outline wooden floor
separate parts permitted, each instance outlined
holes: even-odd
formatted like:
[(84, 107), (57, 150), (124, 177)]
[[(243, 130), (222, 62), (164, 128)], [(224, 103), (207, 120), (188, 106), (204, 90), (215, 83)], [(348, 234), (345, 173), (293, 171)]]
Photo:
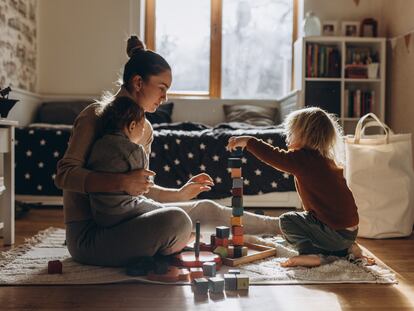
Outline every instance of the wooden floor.
[[(224, 309), (229, 311), (241, 309), (246, 310), (307, 310), (330, 310), (414, 310), (414, 238), (384, 240), (379, 241), (360, 239), (360, 243), (369, 249), (399, 274), (399, 285), (357, 284), (313, 285), (301, 286), (297, 285), (281, 286), (251, 286), (248, 293), (240, 293), (235, 296), (230, 296), (226, 293), (222, 295), (205, 298), (199, 298), (193, 295), (189, 286), (175, 286), (132, 284), (89, 286), (0, 286), (0, 310), (132, 310), (183, 310)], [(50, 226), (63, 227), (62, 209), (38, 208), (31, 210), (25, 218), (16, 222), (16, 235), (17, 244), (23, 243), (24, 239), (33, 235), (38, 231)], [(0, 245), (0, 250), (8, 250)], [(268, 212), (274, 214), (279, 212)]]

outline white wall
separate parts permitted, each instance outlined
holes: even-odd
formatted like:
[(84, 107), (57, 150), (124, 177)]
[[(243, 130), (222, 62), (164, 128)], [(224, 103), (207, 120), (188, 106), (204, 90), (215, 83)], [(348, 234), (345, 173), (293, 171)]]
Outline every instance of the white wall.
[(38, 93), (42, 94), (98, 95), (104, 90), (112, 90), (116, 89), (115, 83), (118, 78), (127, 59), (125, 50), (126, 40), (131, 33), (138, 33), (140, 11), (139, 6), (139, 0), (39, 0), (39, 16), (38, 35), (39, 39), (38, 82)]
[(377, 20), (378, 24), (379, 36), (384, 36), (385, 32), (385, 26), (383, 20), (383, 9), (382, 9), (384, 2), (393, 2), (389, 0), (360, 0), (359, 5), (356, 5), (353, 0), (301, 0), (304, 14), (309, 11), (312, 11), (320, 18), (321, 22), (325, 20), (336, 20), (340, 30), (341, 21), (361, 21), (366, 18), (373, 18)]

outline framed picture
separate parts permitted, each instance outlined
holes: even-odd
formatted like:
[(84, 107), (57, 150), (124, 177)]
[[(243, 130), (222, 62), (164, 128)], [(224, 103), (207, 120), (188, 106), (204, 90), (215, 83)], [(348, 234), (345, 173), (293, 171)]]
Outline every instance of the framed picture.
[(363, 20), (361, 24), (360, 35), (363, 37), (377, 37), (377, 22), (375, 19), (369, 18), (367, 18)]
[(359, 37), (359, 32), (360, 22), (352, 21), (346, 21), (342, 22), (342, 35), (345, 36)]
[(336, 21), (324, 21), (322, 24), (322, 35), (325, 36), (333, 36), (337, 35), (338, 22)]

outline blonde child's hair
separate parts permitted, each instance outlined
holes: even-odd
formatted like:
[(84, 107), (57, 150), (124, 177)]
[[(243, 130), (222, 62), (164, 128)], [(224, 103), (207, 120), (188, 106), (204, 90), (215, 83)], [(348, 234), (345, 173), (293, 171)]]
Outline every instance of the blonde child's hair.
[(293, 134), (297, 140), (299, 140), (302, 147), (313, 149), (318, 151), (323, 156), (331, 159), (337, 162), (337, 163), (342, 162), (339, 157), (335, 149), (337, 149), (336, 145), (342, 141), (342, 130), (335, 116), (317, 107), (309, 107), (291, 112), (286, 118), (283, 124), (286, 136), (287, 143), (291, 143)]

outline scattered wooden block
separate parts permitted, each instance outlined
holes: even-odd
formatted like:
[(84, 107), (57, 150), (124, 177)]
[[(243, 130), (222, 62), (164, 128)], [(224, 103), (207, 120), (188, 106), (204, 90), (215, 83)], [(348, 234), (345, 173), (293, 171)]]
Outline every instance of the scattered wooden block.
[(230, 228), (226, 226), (219, 226), (217, 227), (216, 228), (216, 235), (215, 233), (216, 238), (224, 239), (226, 238), (228, 239), (230, 235)]
[(197, 294), (202, 295), (206, 295), (208, 292), (209, 287), (209, 283), (207, 279), (205, 278), (197, 278), (193, 280), (193, 285), (194, 293)]
[(213, 246), (215, 245), (215, 241), (216, 235), (214, 234), (213, 233), (210, 237), (210, 245)]
[[(244, 208), (242, 207), (233, 207), (232, 210), (232, 215), (236, 217), (240, 217), (243, 216), (244, 212)], [(234, 196), (233, 198), (235, 198)]]
[(240, 246), (234, 246), (234, 254), (233, 258), (239, 258), (243, 256), (242, 253), (242, 248), (244, 247)]
[(240, 178), (235, 178), (233, 179), (232, 188), (243, 188), (243, 179), (242, 177)]
[(222, 246), (218, 246), (214, 251), (214, 253), (219, 255), (222, 258), (226, 258), (228, 254), (227, 248)]
[(231, 168), (231, 178), (238, 178), (242, 177), (242, 169), (240, 168)]
[(234, 216), (232, 217), (231, 218), (231, 226), (242, 226), (242, 217)]
[(190, 271), (188, 269), (184, 268), (185, 269), (179, 269), (178, 279), (181, 281), (185, 281), (189, 282), (191, 278), (190, 275)]
[(223, 292), (224, 288), (224, 279), (223, 279), (219, 277), (213, 277), (209, 279), (209, 288), (210, 292), (215, 293), (219, 293)]
[(237, 290), (245, 290), (249, 288), (249, 276), (248, 276), (244, 274), (238, 274), (237, 276), (236, 274), (237, 284)]
[(228, 274), (240, 274), (240, 270), (238, 269), (229, 269), (228, 272)]
[(229, 158), (228, 161), (228, 167), (231, 168), (241, 168), (242, 164), (242, 162), (240, 158)]
[(200, 251), (205, 251), (212, 252), (213, 248), (210, 244), (202, 243), (200, 243)]
[(234, 247), (235, 246), (231, 245), (229, 246), (228, 246), (227, 250), (228, 252), (227, 257), (230, 258), (234, 258)]
[(178, 268), (174, 266), (169, 266), (167, 272), (164, 274), (157, 274), (154, 272), (149, 272), (146, 278), (152, 281), (167, 282), (178, 282), (179, 280), (179, 275), (180, 273)]
[(232, 196), (242, 197), (243, 195), (243, 188), (232, 188), (231, 193), (232, 191)]
[(203, 269), (199, 267), (192, 267), (194, 268), (190, 268), (190, 278), (194, 280), (194, 279), (198, 278), (202, 278), (204, 276), (203, 271)]
[(232, 231), (232, 235), (235, 236), (242, 236), (244, 234), (244, 230), (243, 226), (232, 226), (231, 231)]
[(223, 238), (223, 239), (216, 237), (215, 240), (215, 244), (216, 246), (220, 246), (227, 247), (229, 244), (229, 239), (227, 238)]
[(212, 277), (216, 276), (216, 263), (214, 262), (207, 262), (203, 264), (203, 268), (202, 266), (204, 276)]
[(236, 246), (242, 246), (244, 244), (244, 240), (243, 236), (233, 236), (232, 239), (233, 245)]
[(228, 290), (232, 291), (237, 290), (237, 279), (235, 274), (224, 274), (225, 285), (225, 289)]
[(61, 261), (59, 260), (55, 260), (51, 261), (48, 261), (48, 274), (62, 274), (63, 270), (63, 266)]
[(242, 256), (247, 256), (248, 254), (248, 247), (244, 246), (242, 248)]

